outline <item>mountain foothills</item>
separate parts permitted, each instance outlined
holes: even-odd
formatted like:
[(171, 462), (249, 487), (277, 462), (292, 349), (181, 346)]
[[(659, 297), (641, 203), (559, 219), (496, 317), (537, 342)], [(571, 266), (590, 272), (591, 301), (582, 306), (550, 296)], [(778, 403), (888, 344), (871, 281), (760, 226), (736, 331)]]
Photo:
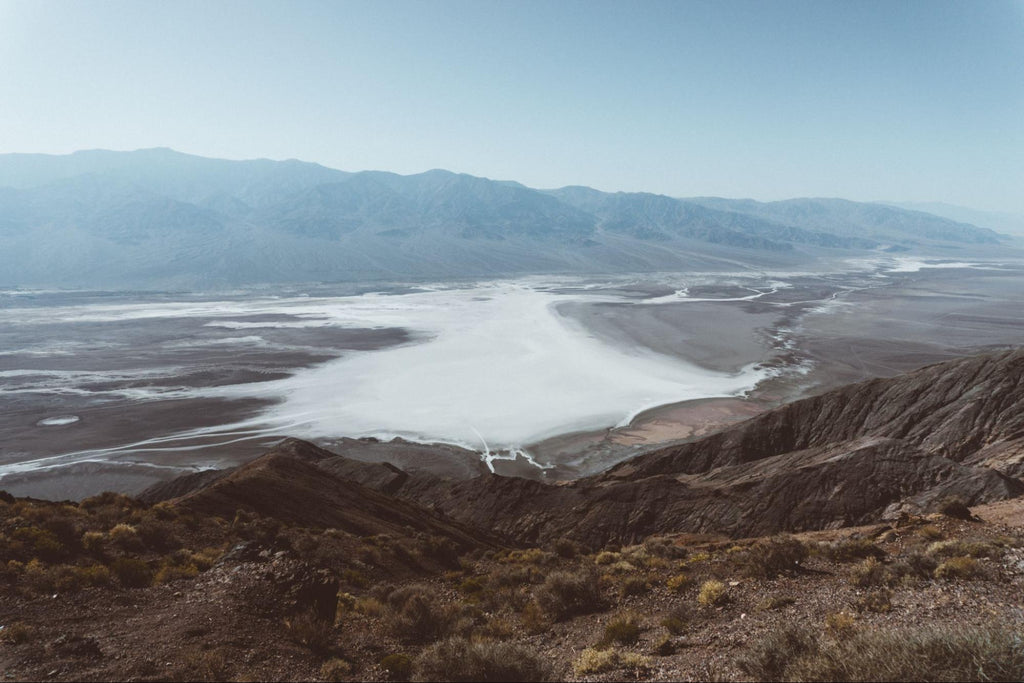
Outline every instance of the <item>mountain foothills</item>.
[(799, 199), (767, 203), (709, 198), (681, 199), (645, 193), (606, 193), (579, 186), (549, 191), (439, 170), (408, 176), (382, 172), (348, 173), (298, 161), (229, 161), (190, 156), (162, 148), (131, 152), (87, 151), (64, 156), (0, 154), (0, 285), (88, 287), (212, 287), (266, 282), (371, 280), (409, 278), (459, 278), (543, 272), (608, 273), (680, 269), (791, 266), (823, 256), (882, 250), (950, 255), (966, 247), (982, 250), (996, 248), (1008, 238), (991, 230), (918, 211), (832, 199)]
[(455, 480), (357, 460), (290, 438), (250, 463), (228, 470), (197, 473), (155, 486), (138, 498), (107, 493), (75, 503), (17, 499), (0, 491), (0, 670), (17, 680), (410, 680), (1020, 680), (1024, 673), (1021, 641), (1024, 583), (1024, 352), (1017, 349), (929, 366), (903, 376), (872, 380), (792, 403), (695, 441), (643, 454), (600, 475), (569, 482), (543, 483), (483, 473)]
[[(241, 508), (294, 523), (317, 526), (345, 526), (338, 521), (324, 519), (325, 510), (336, 508), (332, 496), (355, 508), (363, 500), (335, 481), (342, 478), (364, 484), (366, 501), (376, 492), (399, 498), (514, 544), (545, 544), (567, 537), (588, 547), (634, 543), (652, 535), (675, 532), (746, 537), (865, 524), (935, 509), (941, 501), (955, 496), (972, 505), (1010, 498), (1024, 494), (1024, 351), (1017, 350), (934, 365), (895, 378), (875, 379), (791, 403), (699, 440), (646, 453), (595, 476), (555, 483), (486, 474), (450, 482), (426, 473), (406, 473), (386, 463), (361, 463), (301, 441), (288, 440), (255, 462), (216, 474), (194, 475), (152, 487), (140, 496), (150, 504), (172, 499), (193, 509), (222, 514)], [(265, 484), (267, 477), (293, 460), (287, 468), (320, 473), (277, 477), (277, 488)], [(267, 488), (259, 495), (245, 493), (258, 486)], [(286, 493), (301, 486), (301, 496)]]

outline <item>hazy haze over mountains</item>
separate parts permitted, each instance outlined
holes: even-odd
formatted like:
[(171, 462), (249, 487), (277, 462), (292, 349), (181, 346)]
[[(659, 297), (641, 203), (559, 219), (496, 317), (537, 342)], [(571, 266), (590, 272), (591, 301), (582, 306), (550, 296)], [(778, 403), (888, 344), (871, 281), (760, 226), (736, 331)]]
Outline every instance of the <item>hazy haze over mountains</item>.
[(959, 247), (994, 247), (1007, 239), (991, 230), (918, 211), (835, 199), (796, 199), (770, 203), (712, 198), (680, 199), (645, 193), (604, 193), (583, 186), (541, 191), (513, 182), (492, 180), (440, 170), (407, 176), (375, 171), (349, 173), (299, 161), (229, 161), (192, 156), (160, 148), (132, 152), (90, 151), (62, 156), (11, 154), (0, 157), (0, 286), (191, 288), (220, 287), (251, 283), (494, 276), (538, 272), (613, 272), (791, 266), (824, 255), (840, 255), (881, 249), (959, 256)]

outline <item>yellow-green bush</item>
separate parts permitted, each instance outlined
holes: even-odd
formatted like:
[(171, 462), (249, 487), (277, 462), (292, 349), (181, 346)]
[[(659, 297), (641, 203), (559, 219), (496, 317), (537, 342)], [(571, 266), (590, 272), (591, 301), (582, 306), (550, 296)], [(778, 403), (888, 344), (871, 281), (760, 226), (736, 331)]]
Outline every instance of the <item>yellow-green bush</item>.
[(703, 583), (697, 597), (697, 602), (703, 606), (714, 606), (722, 604), (727, 601), (727, 588), (725, 584), (720, 581), (712, 579)]

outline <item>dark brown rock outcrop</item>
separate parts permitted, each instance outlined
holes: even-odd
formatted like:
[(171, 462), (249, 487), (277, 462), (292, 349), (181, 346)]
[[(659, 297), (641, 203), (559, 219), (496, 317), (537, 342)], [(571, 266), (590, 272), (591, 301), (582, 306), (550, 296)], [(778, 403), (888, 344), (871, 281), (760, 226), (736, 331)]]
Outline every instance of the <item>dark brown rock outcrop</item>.
[(1024, 449), (1024, 351), (1017, 350), (934, 365), (900, 377), (872, 380), (789, 404), (698, 441), (638, 456), (598, 476), (558, 486), (493, 477), (455, 484), (438, 497), (416, 496), (455, 518), (470, 520), (528, 543), (568, 536), (592, 545), (633, 541), (650, 534), (685, 531), (743, 536), (843, 526), (876, 521), (890, 505), (904, 501), (913, 506), (935, 505), (941, 498), (958, 495), (971, 505), (1022, 495), (1024, 486), (1019, 477)]
[(444, 537), (465, 548), (494, 545), (489, 533), (447, 519), (416, 504), (394, 498), (354, 482), (337, 477), (317, 465), (338, 456), (303, 441), (289, 438), (256, 460), (238, 468), (210, 484), (174, 500), (177, 505), (202, 514), (231, 518), (240, 510), (300, 526), (315, 528), (334, 528), (360, 536), (387, 534), (402, 537), (420, 533)]

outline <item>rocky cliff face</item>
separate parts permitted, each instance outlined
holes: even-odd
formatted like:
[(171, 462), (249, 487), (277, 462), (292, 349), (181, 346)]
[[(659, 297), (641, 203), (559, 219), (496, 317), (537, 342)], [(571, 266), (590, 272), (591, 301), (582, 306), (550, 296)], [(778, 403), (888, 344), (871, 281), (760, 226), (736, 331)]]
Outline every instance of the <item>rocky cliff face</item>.
[(598, 476), (555, 484), (487, 474), (459, 482), (405, 473), (391, 465), (355, 462), (297, 440), (288, 440), (262, 458), (218, 479), (197, 477), (149, 494), (152, 500), (180, 495), (179, 504), (222, 515), (241, 505), (287, 521), (381, 533), (394, 526), (425, 531), (463, 540), (495, 534), (510, 543), (537, 544), (567, 536), (595, 548), (608, 543), (630, 543), (653, 534), (688, 532), (739, 537), (863, 524), (906, 511), (926, 509), (953, 495), (972, 505), (1024, 495), (1024, 349), (933, 365), (900, 377), (867, 381), (787, 405), (697, 441), (641, 455)]
[(643, 476), (666, 473), (701, 473), (717, 467), (755, 461), (785, 453), (837, 444), (869, 436), (895, 439), (907, 447), (915, 447), (928, 454), (972, 464), (986, 461), (1013, 476), (1024, 474), (1019, 461), (1024, 447), (1024, 351), (1017, 350), (933, 365), (897, 378), (869, 380), (787, 405), (698, 442), (660, 451), (624, 464), (610, 472), (608, 476)]
[(457, 518), (470, 519), (523, 541), (534, 542), (564, 535), (592, 544), (632, 541), (650, 534), (682, 531), (745, 536), (868, 523), (901, 506), (926, 507), (955, 494), (971, 505), (1024, 494), (1021, 460), (1024, 455), (1024, 351), (1013, 351), (930, 366), (904, 376), (860, 383), (782, 407), (695, 442), (653, 452), (621, 464), (605, 474), (560, 486), (492, 477), (453, 484), (442, 494), (426, 492), (416, 497)]

